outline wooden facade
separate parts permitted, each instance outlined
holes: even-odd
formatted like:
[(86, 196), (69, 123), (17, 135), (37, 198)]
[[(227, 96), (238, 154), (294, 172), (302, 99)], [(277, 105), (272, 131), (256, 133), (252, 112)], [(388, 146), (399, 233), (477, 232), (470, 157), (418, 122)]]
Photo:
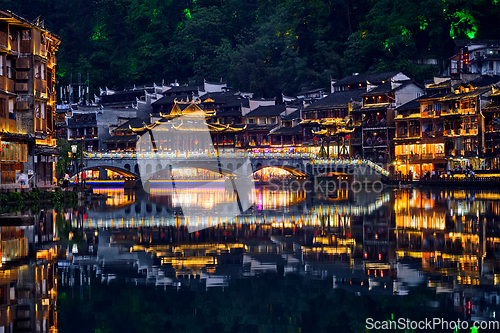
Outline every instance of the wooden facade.
[(55, 75), (56, 55), (60, 42), (60, 38), (48, 31), (42, 26), (28, 21), (10, 12), (0, 11), (0, 122), (1, 154), (1, 177), (0, 181), (1, 185), (14, 183), (21, 171), (35, 178), (29, 185), (52, 185), (53, 181), (57, 151), (52, 134), (54, 129), (53, 117), (56, 107)]

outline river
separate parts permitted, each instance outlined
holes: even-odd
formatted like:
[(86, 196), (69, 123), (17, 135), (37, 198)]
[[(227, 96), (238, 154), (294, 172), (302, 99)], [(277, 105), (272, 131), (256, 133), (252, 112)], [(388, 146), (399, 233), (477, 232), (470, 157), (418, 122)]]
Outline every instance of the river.
[[(392, 320), (405, 329), (415, 323), (436, 318), (463, 329), (468, 332), (475, 321), (494, 324), (500, 310), (499, 219), (500, 192), (487, 190), (427, 189), (383, 189), (356, 193), (346, 190), (335, 191), (326, 195), (308, 190), (268, 186), (256, 187), (245, 199), (254, 204), (243, 213), (235, 207), (235, 193), (221, 186), (208, 188), (152, 189), (150, 193), (121, 189), (94, 189), (94, 193), (106, 195), (104, 199), (95, 198), (86, 205), (57, 211), (46, 208), (38, 215), (35, 227), (11, 226), (11, 235), (22, 230), (27, 241), (26, 251), (35, 251), (36, 260), (13, 267), (1, 295), (7, 295), (9, 282), (11, 303), (17, 299), (17, 312), (28, 304), (19, 295), (24, 289), (15, 289), (23, 283), (13, 278), (26, 275), (34, 282), (32, 304), (42, 304), (31, 321), (37, 327), (67, 332), (354, 332), (372, 329)], [(13, 250), (5, 246), (2, 226), (2, 254)], [(442, 325), (434, 331), (446, 331)]]

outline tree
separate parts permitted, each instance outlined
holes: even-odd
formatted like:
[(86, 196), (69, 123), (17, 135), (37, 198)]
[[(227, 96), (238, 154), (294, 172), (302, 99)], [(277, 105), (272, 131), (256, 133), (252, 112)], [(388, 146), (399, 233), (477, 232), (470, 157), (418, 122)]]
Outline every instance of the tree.
[(73, 153), (72, 145), (68, 141), (64, 139), (57, 139), (57, 145), (60, 149), (60, 155), (57, 162), (56, 167), (56, 173), (59, 178), (63, 178), (65, 174), (74, 171), (73, 167), (79, 164), (83, 153), (81, 145), (77, 145), (77, 149), (76, 153)]

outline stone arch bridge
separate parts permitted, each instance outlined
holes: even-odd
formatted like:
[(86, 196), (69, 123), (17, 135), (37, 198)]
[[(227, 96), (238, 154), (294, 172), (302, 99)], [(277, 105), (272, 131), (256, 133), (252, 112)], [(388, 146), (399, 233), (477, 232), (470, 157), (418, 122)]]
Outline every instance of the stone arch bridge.
[(199, 168), (213, 171), (229, 176), (247, 176), (254, 172), (267, 167), (276, 167), (286, 170), (299, 179), (303, 179), (331, 173), (343, 176), (351, 176), (355, 179), (362, 181), (375, 181), (389, 176), (388, 172), (371, 161), (358, 159), (320, 159), (311, 154), (301, 153), (254, 153), (240, 152), (222, 153), (217, 156), (198, 153), (176, 153), (88, 153), (83, 160), (83, 170), (112, 170), (130, 179), (149, 178), (160, 172), (172, 169), (185, 168)]

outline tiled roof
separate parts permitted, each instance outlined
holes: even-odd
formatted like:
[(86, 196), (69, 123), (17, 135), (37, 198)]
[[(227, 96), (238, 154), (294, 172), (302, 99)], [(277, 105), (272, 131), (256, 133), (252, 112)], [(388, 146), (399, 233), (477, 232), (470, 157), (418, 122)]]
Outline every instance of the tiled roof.
[(131, 119), (118, 127), (112, 132), (126, 131), (130, 130), (130, 127), (135, 128), (141, 128), (144, 126), (144, 122), (145, 124), (149, 124), (149, 119), (133, 118)]
[(116, 135), (104, 140), (104, 143), (126, 143), (135, 142), (139, 139), (137, 139), (137, 135), (133, 134), (135, 135)]
[(386, 94), (400, 89), (412, 83), (415, 83), (411, 80), (407, 80), (405, 81), (399, 82), (402, 84), (400, 84), (394, 88), (392, 88), (392, 82), (386, 82), (383, 84), (361, 95), (364, 96), (369, 96)]
[(449, 79), (444, 81), (443, 81), (439, 83), (435, 83), (427, 85), (426, 88), (427, 89), (437, 89), (450, 88), (451, 86), (451, 79)]
[(257, 107), (256, 109), (252, 111), (245, 115), (245, 118), (258, 117), (269, 117), (278, 116), (286, 110), (286, 106), (283, 104), (279, 104), (281, 105), (261, 106)]
[(175, 86), (164, 92), (164, 94), (171, 95), (169, 94), (178, 93), (186, 93), (190, 92), (197, 91), (203, 87), (194, 85), (190, 86), (186, 85), (182, 85), (180, 86)]
[(401, 110), (417, 109), (420, 108), (420, 102), (418, 99), (414, 99), (396, 108), (396, 110), (400, 111)]
[(397, 71), (390, 71), (392, 72), (374, 73), (364, 73), (356, 75), (347, 76), (335, 83), (334, 86), (340, 86), (352, 84), (356, 84), (370, 82), (380, 82), (388, 80), (396, 75), (401, 72)]
[(361, 102), (362, 98), (361, 96), (366, 90), (357, 89), (355, 90), (350, 90), (340, 91), (332, 93), (326, 97), (319, 100), (313, 103), (304, 109), (304, 111), (308, 111), (324, 109), (339, 108), (343, 108), (348, 107), (348, 104), (353, 101)]
[(300, 125), (298, 125), (294, 127), (282, 127), (275, 131), (269, 134), (272, 135), (289, 135), (298, 134), (302, 132), (302, 126)]
[(469, 84), (473, 87), (485, 87), (493, 85), (495, 85), (500, 82), (500, 76), (482, 76), (479, 78), (469, 82)]
[(186, 95), (174, 95), (170, 96), (165, 96), (159, 99), (151, 104), (152, 106), (163, 105), (173, 105), (175, 100), (179, 101), (183, 100), (184, 101), (188, 99), (190, 100), (192, 99), (190, 96)]
[(277, 124), (268, 124), (264, 125), (254, 124), (247, 124), (246, 130), (249, 131), (269, 131), (278, 126)]
[(291, 113), (287, 115), (282, 116), (281, 119), (284, 120), (291, 120), (300, 118), (300, 110), (296, 110)]

